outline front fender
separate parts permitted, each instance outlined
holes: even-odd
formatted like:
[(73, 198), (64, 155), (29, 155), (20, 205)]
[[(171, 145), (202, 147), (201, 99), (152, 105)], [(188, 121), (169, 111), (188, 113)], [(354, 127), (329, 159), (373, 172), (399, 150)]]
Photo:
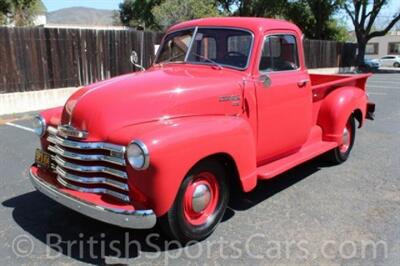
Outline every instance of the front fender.
[(342, 135), (342, 133), (348, 119), (353, 112), (357, 110), (361, 111), (361, 119), (364, 121), (367, 103), (367, 96), (364, 90), (360, 89), (360, 88), (348, 86), (349, 87), (343, 87), (336, 89), (326, 96), (321, 106), (318, 117), (317, 124), (320, 125), (323, 131), (323, 140), (328, 141), (334, 141), (340, 143)]
[(40, 113), (45, 120), (47, 124), (55, 125), (59, 125), (61, 122), (61, 115), (63, 110), (63, 106), (59, 106), (61, 107), (50, 108), (52, 109), (47, 109), (41, 112)]
[(238, 172), (242, 182), (243, 189), (249, 192), (256, 184), (256, 159), (255, 138), (249, 124), (245, 119), (235, 116), (200, 116), (192, 117), (171, 119), (131, 126), (117, 131), (111, 137), (112, 141), (127, 143), (134, 139), (139, 139), (147, 145), (150, 156), (150, 167), (144, 171), (136, 171), (128, 168), (130, 178), (129, 183), (133, 190), (142, 195), (143, 200), (142, 204), (153, 209), (158, 216), (165, 214), (171, 207), (184, 177), (197, 162), (208, 156), (219, 153), (227, 154), (232, 157), (236, 164)]

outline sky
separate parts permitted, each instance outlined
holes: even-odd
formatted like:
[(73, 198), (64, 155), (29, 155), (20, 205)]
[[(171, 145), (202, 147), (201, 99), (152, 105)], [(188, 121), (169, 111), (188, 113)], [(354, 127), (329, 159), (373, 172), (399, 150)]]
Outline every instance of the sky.
[[(84, 7), (88, 7), (101, 9), (105, 9), (114, 10), (118, 9), (119, 5), (124, 0), (42, 0), (46, 7), (49, 12), (60, 9), (64, 8), (81, 6)], [(386, 16), (391, 15), (400, 9), (400, 0), (390, 0), (388, 6), (384, 8), (382, 16)]]
[[(119, 8), (119, 4), (124, 0), (42, 0), (46, 7), (49, 12), (64, 8), (73, 7), (88, 7), (102, 9), (116, 10)], [(384, 22), (390, 18), (393, 13), (400, 10), (400, 0), (390, 0), (388, 5), (383, 10), (378, 19)], [(336, 17), (339, 19), (343, 19), (348, 28), (351, 29), (353, 26), (350, 20), (344, 13), (345, 12), (340, 12)]]
[(64, 8), (73, 7), (88, 7), (102, 9), (106, 9), (113, 10), (118, 9), (119, 5), (123, 0), (42, 0), (48, 11), (49, 12), (60, 9)]

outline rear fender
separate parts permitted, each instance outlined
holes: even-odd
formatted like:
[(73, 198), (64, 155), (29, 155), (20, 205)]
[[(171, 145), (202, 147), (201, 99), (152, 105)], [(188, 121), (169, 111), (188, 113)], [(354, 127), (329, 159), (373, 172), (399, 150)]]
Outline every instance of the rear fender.
[(173, 119), (142, 124), (128, 127), (113, 134), (113, 141), (120, 142), (129, 142), (134, 139), (139, 139), (147, 145), (150, 156), (150, 167), (144, 171), (136, 171), (128, 167), (130, 186), (140, 191), (146, 200), (143, 205), (152, 208), (158, 216), (165, 214), (171, 207), (184, 177), (193, 166), (202, 159), (214, 154), (228, 154), (235, 162), (243, 190), (248, 191), (256, 186), (256, 155), (254, 137), (249, 123), (243, 118), (231, 116), (201, 116)]
[(334, 141), (340, 143), (342, 135), (342, 133), (348, 119), (353, 112), (361, 113), (361, 118), (357, 116), (361, 125), (364, 123), (367, 103), (367, 96), (364, 90), (356, 87), (347, 86), (336, 89), (325, 97), (321, 106), (318, 116), (317, 124), (323, 129), (323, 140), (328, 141)]

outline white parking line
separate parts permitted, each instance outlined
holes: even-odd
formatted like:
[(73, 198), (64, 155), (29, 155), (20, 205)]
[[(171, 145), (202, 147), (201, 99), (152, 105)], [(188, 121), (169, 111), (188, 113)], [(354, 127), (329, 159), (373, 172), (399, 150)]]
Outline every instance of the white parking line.
[(368, 92), (369, 95), (387, 95), (387, 93), (379, 92)]
[(27, 127), (12, 123), (13, 122), (7, 122), (6, 125), (17, 128), (30, 132), (34, 132), (35, 131), (31, 128)]
[(386, 80), (382, 79), (382, 80), (371, 79), (370, 81), (369, 79), (367, 83), (390, 83), (395, 84), (395, 85), (400, 83), (400, 80)]
[(393, 86), (394, 85), (395, 85), (399, 86), (400, 84), (400, 82), (384, 81), (368, 81), (367, 84), (389, 84)]
[(400, 90), (400, 88), (388, 86), (383, 86), (371, 85), (367, 85), (367, 88), (368, 90), (372, 88), (373, 90), (374, 88), (381, 89), (387, 89)]
[(399, 76), (395, 77), (389, 76), (372, 76), (374, 77), (371, 77), (367, 80), (382, 80), (397, 81), (399, 80)]

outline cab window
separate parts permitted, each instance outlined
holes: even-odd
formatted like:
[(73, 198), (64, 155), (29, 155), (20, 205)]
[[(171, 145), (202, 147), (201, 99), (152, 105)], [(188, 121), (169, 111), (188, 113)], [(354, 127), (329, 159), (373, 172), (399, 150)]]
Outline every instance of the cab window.
[(292, 35), (286, 34), (288, 35), (283, 34), (281, 35), (271, 35), (265, 38), (261, 58), (259, 68), (260, 71), (265, 72), (282, 71), (295, 70), (299, 68), (298, 50), (297, 49), (296, 38)]

